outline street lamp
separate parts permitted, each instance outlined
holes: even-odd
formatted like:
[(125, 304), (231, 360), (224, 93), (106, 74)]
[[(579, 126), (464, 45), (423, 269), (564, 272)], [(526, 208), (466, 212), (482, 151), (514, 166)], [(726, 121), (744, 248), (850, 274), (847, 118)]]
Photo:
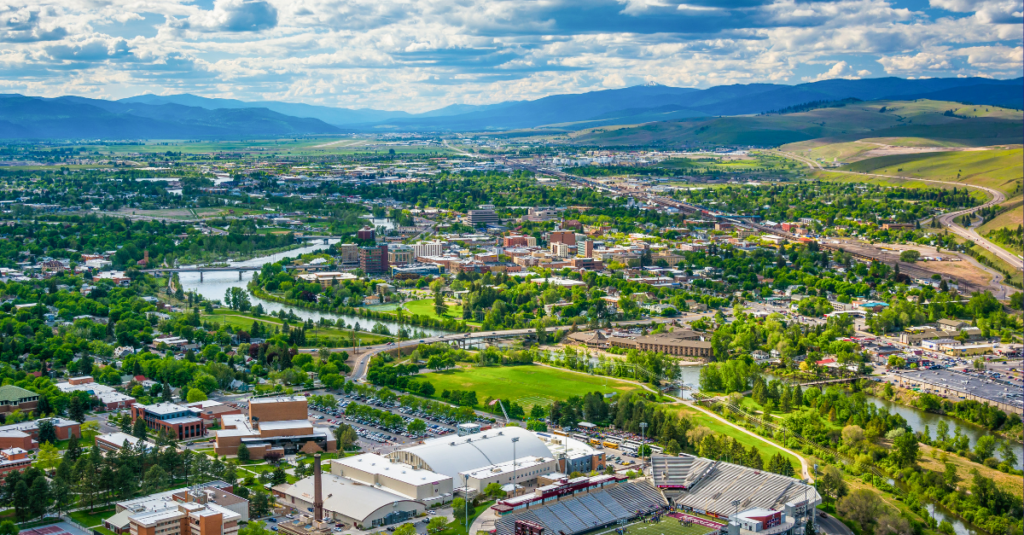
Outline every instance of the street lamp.
[(467, 534), (469, 530), (468, 517), (469, 491), (468, 482), (468, 473), (464, 474), (465, 484), (465, 488), (464, 486), (466, 496), (465, 501), (465, 527)]
[(511, 439), (513, 447), (513, 465), (512, 486), (512, 490), (513, 496), (515, 496), (516, 480), (516, 467), (517, 463), (516, 448), (516, 444), (519, 440), (519, 437), (514, 437)]
[(642, 463), (644, 456), (642, 455), (643, 451), (643, 448), (645, 444), (645, 431), (648, 425), (646, 422), (642, 422), (639, 424), (642, 432), (642, 440), (640, 450), (641, 455), (640, 455)]

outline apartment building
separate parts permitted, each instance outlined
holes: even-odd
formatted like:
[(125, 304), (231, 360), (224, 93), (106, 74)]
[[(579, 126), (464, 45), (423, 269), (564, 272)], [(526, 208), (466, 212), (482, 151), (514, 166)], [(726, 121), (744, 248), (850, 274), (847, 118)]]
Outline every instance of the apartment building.
[(359, 262), (359, 247), (355, 244), (342, 244), (336, 247), (338, 248), (340, 255), (340, 260), (342, 264), (355, 264)]
[(469, 223), (474, 226), (478, 225), (493, 224), (499, 223), (499, 219), (496, 213), (493, 209), (482, 209), (478, 210), (469, 210)]
[(430, 242), (420, 243), (412, 245), (413, 254), (415, 258), (429, 256), (440, 256), (444, 253), (445, 243), (440, 241), (432, 241)]
[(388, 244), (381, 244), (375, 247), (364, 247), (359, 249), (359, 264), (364, 273), (369, 274), (375, 274), (386, 273), (390, 272)]

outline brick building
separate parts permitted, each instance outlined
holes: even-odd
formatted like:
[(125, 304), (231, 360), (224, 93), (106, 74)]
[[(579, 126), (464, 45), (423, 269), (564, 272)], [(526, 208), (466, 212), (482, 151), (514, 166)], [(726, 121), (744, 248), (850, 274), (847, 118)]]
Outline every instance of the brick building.
[(56, 417), (0, 426), (0, 450), (15, 447), (31, 451), (38, 448), (39, 431), (38, 426), (40, 421), (47, 420), (52, 422), (58, 440), (68, 440), (73, 436), (81, 438), (80, 424), (76, 421)]
[(6, 477), (7, 474), (14, 471), (23, 471), (32, 465), (32, 459), (28, 457), (28, 452), (20, 447), (15, 447), (0, 450), (0, 480)]
[(548, 236), (548, 240), (549, 244), (556, 243), (563, 243), (569, 246), (576, 246), (576, 234), (572, 231), (551, 231)]
[(389, 273), (390, 269), (389, 257), (387, 244), (381, 244), (375, 247), (366, 247), (360, 248), (359, 255), (360, 268), (367, 274)]
[(369, 226), (365, 226), (358, 231), (357, 232), (357, 238), (361, 241), (375, 241), (375, 229)]
[(0, 414), (6, 414), (18, 410), (26, 412), (36, 409), (38, 405), (39, 395), (36, 393), (23, 388), (12, 385), (0, 386)]
[(240, 444), (245, 443), (252, 459), (261, 459), (268, 453), (292, 454), (300, 451), (310, 453), (322, 451), (331, 452), (336, 451), (336, 441), (329, 428), (321, 427), (314, 427), (308, 419), (308, 402), (304, 396), (285, 396), (287, 397), (255, 398), (250, 400), (247, 415), (239, 414), (222, 416), (222, 430), (216, 431), (216, 440), (215, 451), (218, 455), (236, 455)]
[(172, 403), (165, 402), (152, 405), (144, 405), (136, 403), (132, 407), (132, 415), (133, 423), (141, 418), (148, 428), (157, 432), (166, 431), (173, 434), (180, 440), (204, 436), (206, 432), (204, 420), (200, 416), (201, 410)]

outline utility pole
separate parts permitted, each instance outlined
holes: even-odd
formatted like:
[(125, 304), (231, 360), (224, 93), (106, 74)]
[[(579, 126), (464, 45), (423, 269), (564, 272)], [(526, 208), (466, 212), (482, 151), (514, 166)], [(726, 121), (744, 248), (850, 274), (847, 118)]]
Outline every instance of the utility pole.
[(644, 457), (643, 453), (643, 449), (645, 445), (645, 431), (648, 425), (646, 422), (642, 422), (639, 424), (642, 432), (642, 440), (640, 450), (641, 468), (643, 472), (643, 461)]

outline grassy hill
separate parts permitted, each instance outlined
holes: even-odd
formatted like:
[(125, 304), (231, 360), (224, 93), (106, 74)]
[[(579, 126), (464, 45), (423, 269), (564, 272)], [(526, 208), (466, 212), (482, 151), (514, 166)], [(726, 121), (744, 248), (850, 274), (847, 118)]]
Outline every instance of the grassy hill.
[(844, 170), (868, 173), (876, 173), (904, 177), (910, 179), (918, 178), (948, 182), (952, 184), (963, 183), (987, 187), (1001, 191), (1010, 197), (1020, 192), (1022, 176), (1024, 176), (1024, 148), (997, 148), (989, 150), (946, 152), (932, 152), (916, 154), (902, 154), (872, 158), (855, 162), (843, 167)]
[(970, 106), (951, 102), (918, 100), (914, 101), (882, 101), (864, 102), (791, 114), (702, 118), (658, 122), (613, 128), (603, 127), (582, 130), (571, 135), (570, 142), (583, 145), (614, 146), (652, 145), (656, 146), (735, 145), (776, 146), (812, 141), (806, 148), (859, 140), (865, 138), (907, 139), (910, 144), (913, 138), (929, 140), (925, 144), (941, 143), (950, 146), (979, 146), (1017, 144), (1024, 142), (1021, 128), (1024, 118), (1022, 111), (988, 106)]

